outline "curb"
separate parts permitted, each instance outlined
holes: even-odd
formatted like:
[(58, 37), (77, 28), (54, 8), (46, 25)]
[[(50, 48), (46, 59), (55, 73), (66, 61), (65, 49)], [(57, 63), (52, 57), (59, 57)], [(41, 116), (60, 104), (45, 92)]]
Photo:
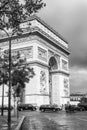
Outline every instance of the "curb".
[(26, 116), (23, 116), (20, 121), (18, 125), (15, 130), (20, 130), (22, 124), (25, 117)]

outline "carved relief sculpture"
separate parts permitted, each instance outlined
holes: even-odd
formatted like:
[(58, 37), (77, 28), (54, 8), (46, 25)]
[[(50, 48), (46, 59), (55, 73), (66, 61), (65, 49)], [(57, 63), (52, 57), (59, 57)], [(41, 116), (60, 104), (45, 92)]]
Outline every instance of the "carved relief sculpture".
[[(20, 48), (16, 50), (12, 50), (12, 57), (15, 61), (17, 59), (17, 55), (18, 53), (22, 56), (28, 59), (33, 57), (33, 46), (29, 46), (31, 47), (24, 48)], [(7, 54), (8, 54), (8, 50), (3, 51)]]
[(31, 45), (31, 47), (19, 50), (20, 54), (24, 54), (27, 59), (30, 58), (34, 57), (33, 56), (33, 47)]
[(69, 87), (68, 83), (69, 85), (68, 80), (69, 79), (64, 79), (64, 96), (69, 96), (68, 87)]
[(24, 56), (26, 56), (24, 57), (28, 59), (33, 57), (33, 47), (31, 45), (30, 47), (17, 50), (13, 50), (12, 55), (13, 57), (14, 55), (14, 59), (17, 54), (19, 51), (19, 54)]
[(44, 71), (41, 71), (40, 74), (40, 85), (41, 87), (40, 92), (44, 94), (47, 93), (46, 86), (46, 75)]
[(46, 61), (47, 61), (47, 51), (39, 47), (38, 48), (38, 58), (43, 60)]
[(62, 69), (67, 70), (68, 69), (67, 62), (64, 60), (62, 60)]

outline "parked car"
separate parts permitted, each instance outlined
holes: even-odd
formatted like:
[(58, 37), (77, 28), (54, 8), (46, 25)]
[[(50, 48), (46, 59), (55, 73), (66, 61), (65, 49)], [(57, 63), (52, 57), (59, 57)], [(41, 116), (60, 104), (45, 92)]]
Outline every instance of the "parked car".
[(65, 108), (66, 112), (71, 112), (80, 111), (84, 111), (85, 110), (84, 107), (81, 107), (77, 105), (68, 105), (67, 107), (67, 104)]
[(77, 105), (87, 111), (87, 103), (82, 102), (84, 103), (80, 103)]
[(33, 106), (36, 107), (37, 110), (39, 106), (35, 103), (32, 103)]
[(69, 105), (71, 104), (65, 106), (65, 110), (67, 113), (70, 112), (75, 112), (75, 108), (74, 105)]
[[(0, 106), (0, 110), (4, 109), (2, 110), (8, 110), (8, 105), (4, 105), (2, 109), (2, 106)], [(12, 111), (13, 107), (13, 106), (11, 106), (10, 108)]]
[(84, 107), (78, 106), (79, 105), (75, 106), (74, 105), (74, 109), (77, 111), (84, 111), (85, 110)]
[(53, 105), (52, 105), (46, 104), (48, 105), (41, 105), (39, 108), (39, 109), (41, 112), (50, 111), (56, 112), (60, 110), (59, 109), (57, 106)]
[(25, 110), (29, 110), (34, 111), (37, 109), (36, 106), (35, 106), (31, 104), (19, 104), (17, 108), (19, 111)]
[(53, 104), (53, 106), (57, 107), (59, 111), (62, 110), (62, 107), (57, 105), (58, 104)]

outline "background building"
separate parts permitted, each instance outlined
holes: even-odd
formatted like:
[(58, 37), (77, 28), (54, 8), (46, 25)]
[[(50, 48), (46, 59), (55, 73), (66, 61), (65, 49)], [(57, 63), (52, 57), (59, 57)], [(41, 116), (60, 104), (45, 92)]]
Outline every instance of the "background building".
[(74, 105), (78, 105), (76, 104), (80, 103), (81, 98), (86, 97), (87, 95), (87, 94), (76, 93), (72, 93), (71, 95), (70, 93), (70, 104)]
[[(33, 67), (34, 69), (35, 75), (26, 86), (26, 87), (23, 94), (23, 101), (21, 102), (28, 103), (35, 103), (38, 105), (51, 103), (52, 104), (56, 104), (60, 105), (65, 104), (70, 101), (69, 80), (69, 63), (68, 65), (69, 59), (68, 55), (69, 57), (68, 43), (54, 30), (43, 21), (39, 18), (36, 16), (32, 16), (30, 20), (29, 21), (22, 24), (21, 27), (25, 28), (24, 33), (21, 37), (14, 36), (12, 40), (12, 52), (14, 56), (16, 54), (19, 49), (20, 54), (27, 58), (27, 62), (29, 63), (30, 67)], [(4, 50), (8, 49), (8, 38), (5, 38), (5, 37), (0, 40), (0, 47)], [(31, 26), (29, 28), (29, 24), (30, 22)]]

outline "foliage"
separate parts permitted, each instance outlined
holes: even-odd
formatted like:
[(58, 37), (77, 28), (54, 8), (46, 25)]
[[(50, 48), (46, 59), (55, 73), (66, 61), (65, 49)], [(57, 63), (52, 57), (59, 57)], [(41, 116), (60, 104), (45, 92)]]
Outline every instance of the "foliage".
[[(20, 24), (29, 19), (32, 14), (37, 13), (37, 12), (46, 5), (43, 1), (44, 0), (23, 0), (21, 3), (21, 0), (0, 0), (0, 29), (4, 31), (6, 33), (9, 38), (13, 36), (15, 33), (15, 35), (17, 34), (18, 35), (23, 33), (23, 28), (21, 28)], [(5, 83), (3, 84), (8, 84), (9, 76), (9, 71), (10, 67), (9, 66), (9, 61), (10, 63), (11, 61), (11, 78), (12, 86), (16, 86), (18, 88), (15, 90), (19, 91), (20, 90), (18, 86), (25, 87), (25, 82), (29, 82), (29, 79), (33, 76), (31, 76), (28, 74), (34, 71), (31, 69), (30, 69), (27, 63), (17, 58), (18, 62), (17, 60), (16, 62), (12, 60), (14, 58), (11, 58), (11, 60), (10, 62), (9, 60), (9, 58), (7, 54), (9, 52), (5, 51), (7, 52), (4, 52), (4, 57), (0, 59), (2, 64), (0, 67), (4, 69), (0, 69), (0, 84)], [(21, 68), (20, 65), (22, 64), (23, 64)], [(32, 74), (33, 75), (35, 73), (32, 73)], [(10, 40), (12, 39), (8, 39)], [(23, 62), (25, 63), (22, 63)]]
[[(19, 96), (22, 88), (25, 88), (25, 83), (28, 83), (31, 77), (32, 79), (35, 74), (33, 68), (30, 68), (28, 62), (27, 64), (26, 58), (22, 58), (19, 52), (16, 53), (18, 54), (14, 57), (15, 56), (12, 56), (11, 65), (11, 84), (13, 87), (12, 86), (14, 94), (14, 95)], [(0, 57), (1, 64), (0, 73), (0, 85), (4, 84), (8, 85), (9, 79), (9, 66), (7, 65), (9, 65), (8, 61), (9, 63), (8, 58), (8, 54), (6, 50), (3, 54), (3, 57)]]
[(7, 58), (5, 58), (5, 51), (2, 55), (1, 53), (0, 62), (0, 85), (4, 84), (2, 83), (7, 84), (7, 82), (9, 79), (8, 75), (9, 77), (8, 70), (8, 65)]
[(82, 97), (80, 101), (82, 103), (87, 103), (87, 97)]
[[(4, 31), (8, 37), (9, 45), (9, 57), (5, 58), (4, 59), (3, 65), (1, 65), (3, 69), (1, 70), (0, 68), (0, 84), (4, 83), (7, 84), (9, 79), (9, 100), (8, 104), (10, 109), (10, 80), (12, 84), (12, 85), (17, 87), (18, 88), (14, 91), (19, 93), (20, 91), (19, 87), (17, 86), (25, 87), (25, 82), (28, 82), (30, 77), (29, 78), (28, 72), (30, 72), (30, 69), (28, 69), (28, 64), (26, 67), (26, 65), (22, 67), (17, 68), (17, 64), (19, 64), (20, 63), (14, 64), (12, 61), (11, 56), (11, 37), (14, 35), (21, 35), (23, 32), (23, 28), (21, 28), (20, 24), (24, 22), (24, 21), (29, 19), (29, 17), (35, 13), (37, 13), (41, 8), (45, 6), (45, 4), (41, 1), (43, 0), (23, 0), (23, 3), (21, 3), (21, 0), (0, 0), (0, 30)], [(10, 123), (11, 125), (10, 119), (11, 121), (10, 114), (10, 110), (8, 113), (8, 129), (10, 130)], [(13, 66), (14, 70), (12, 71), (12, 63), (13, 63)], [(11, 74), (10, 76), (10, 72), (12, 72), (14, 72)], [(27, 66), (27, 70), (26, 72), (26, 68)], [(9, 60), (9, 64), (8, 62)], [(23, 81), (22, 79), (23, 77)]]
[(12, 29), (12, 35), (16, 33), (19, 34), (20, 31), (22, 34), (22, 29), (20, 27), (20, 23), (24, 22), (26, 20), (32, 15), (35, 13), (37, 13), (41, 8), (45, 6), (45, 3), (42, 2), (42, 0), (24, 0), (24, 2), (22, 2), (19, 0), (0, 0), (0, 29), (5, 31), (10, 29), (11, 31)]

